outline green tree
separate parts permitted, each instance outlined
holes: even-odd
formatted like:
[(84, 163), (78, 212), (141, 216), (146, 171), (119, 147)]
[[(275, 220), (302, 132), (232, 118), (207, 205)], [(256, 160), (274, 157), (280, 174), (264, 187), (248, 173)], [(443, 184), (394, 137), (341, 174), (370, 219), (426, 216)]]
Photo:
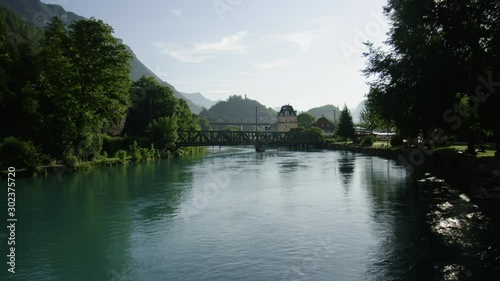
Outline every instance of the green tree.
[(152, 142), (156, 148), (163, 151), (167, 149), (171, 149), (175, 148), (175, 144), (178, 138), (178, 133), (177, 135), (178, 127), (178, 122), (176, 116), (164, 116), (156, 119), (149, 125), (148, 130), (149, 136)]
[(155, 119), (162, 117), (172, 116), (177, 112), (182, 115), (181, 111), (184, 106), (178, 105), (178, 99), (174, 97), (172, 91), (169, 87), (159, 84), (154, 78), (142, 76), (138, 81), (133, 83), (130, 94), (132, 101), (132, 106), (129, 110), (125, 124), (124, 133), (137, 136), (142, 136), (150, 123)]
[[(385, 12), (392, 24), (387, 42), (389, 51), (384, 51), (369, 44), (368, 63), (365, 74), (376, 77), (370, 84), (368, 100), (381, 118), (395, 124), (401, 134), (405, 136), (415, 135), (422, 130), (425, 134), (438, 127), (453, 132), (460, 126), (455, 120), (465, 118), (459, 110), (460, 98), (466, 96), (474, 98), (479, 81), (478, 76), (486, 77), (489, 72), (494, 76), (488, 81), (496, 81), (500, 78), (499, 65), (500, 7), (500, 2), (493, 0), (435, 1), (427, 0), (419, 1), (389, 0)], [(478, 108), (483, 126), (488, 126), (494, 129), (497, 141), (500, 145), (500, 125), (496, 125), (500, 114), (497, 109), (499, 104), (498, 95), (492, 95), (491, 99), (481, 104)], [(453, 112), (447, 112), (451, 107)]]
[(363, 108), (360, 114), (360, 119), (361, 123), (367, 130), (372, 131), (377, 129), (381, 129), (385, 130), (389, 127), (391, 127), (390, 125), (381, 118), (376, 110), (372, 108), (372, 106), (368, 101)]
[(349, 110), (345, 104), (344, 107), (341, 111), (340, 113), (339, 124), (338, 135), (343, 138), (345, 138), (345, 142), (347, 142), (347, 139), (353, 137), (355, 132), (354, 125), (351, 114)]
[(315, 117), (308, 113), (303, 113), (305, 112), (301, 113), (297, 116), (298, 126), (305, 127), (303, 128), (308, 128), (312, 126), (315, 123), (316, 119)]
[(91, 134), (99, 133), (103, 126), (109, 121), (118, 122), (123, 119), (130, 104), (129, 92), (130, 84), (130, 61), (132, 57), (123, 44), (112, 35), (113, 29), (108, 25), (99, 20), (93, 19), (77, 21), (72, 23), (68, 30), (59, 18), (54, 17), (46, 28), (43, 46), (40, 56), (41, 78), (40, 82), (41, 92), (41, 102), (40, 113), (45, 117), (38, 133), (39, 138), (44, 140), (45, 147), (57, 156), (61, 156), (64, 151), (71, 151), (88, 141), (92, 141)]
[(198, 123), (200, 126), (201, 130), (206, 131), (211, 131), (212, 129), (211, 125), (209, 121), (206, 117), (199, 116), (198, 119)]
[(40, 48), (40, 42), (43, 32), (34, 26), (26, 22), (20, 17), (8, 9), (0, 8), (0, 119), (10, 121), (0, 123), (0, 137), (14, 136), (32, 140), (33, 134), (33, 129), (39, 125), (40, 116), (36, 114), (38, 106), (38, 98), (37, 94), (33, 89), (33, 84), (35, 84), (39, 76), (39, 72), (37, 62), (37, 54)]

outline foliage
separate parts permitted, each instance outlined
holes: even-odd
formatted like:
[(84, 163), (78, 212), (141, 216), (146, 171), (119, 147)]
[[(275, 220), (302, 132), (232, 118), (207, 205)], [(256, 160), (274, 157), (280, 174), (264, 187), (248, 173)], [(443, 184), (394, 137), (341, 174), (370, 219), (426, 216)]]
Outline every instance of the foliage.
[[(75, 147), (79, 141), (101, 130), (107, 119), (116, 122), (124, 118), (130, 102), (128, 94), (130, 79), (130, 62), (131, 56), (124, 46), (112, 34), (113, 30), (110, 26), (97, 19), (82, 20), (72, 23), (67, 30), (62, 21), (57, 18), (53, 18), (46, 28), (43, 46), (40, 56), (41, 80), (39, 85), (42, 102), (38, 112), (45, 118), (43, 125), (37, 133), (47, 148), (53, 148), (51, 152), (59, 155), (64, 150)], [(66, 144), (66, 148), (59, 146), (61, 142)]]
[(1, 144), (0, 149), (0, 156), (2, 167), (0, 168), (5, 169), (9, 167), (24, 168), (30, 171), (34, 171), (42, 165), (43, 156), (39, 148), (35, 147), (33, 143), (30, 141), (21, 140), (14, 137), (8, 137), (3, 140), (2, 146)]
[[(125, 45), (113, 35), (113, 28), (99, 20), (78, 18), (70, 23), (54, 17), (45, 26), (45, 30), (36, 27), (9, 10), (0, 7), (0, 119), (10, 122), (0, 122), (0, 138), (12, 136), (22, 139), (30, 139), (39, 152), (43, 161), (57, 159), (73, 167), (85, 165), (85, 161), (102, 160), (103, 155), (110, 155), (131, 149), (134, 161), (158, 157), (159, 151), (152, 146), (151, 140), (140, 137), (145, 135), (149, 125), (156, 121), (152, 131), (157, 147), (174, 149), (178, 130), (196, 130), (200, 128), (199, 120), (190, 110), (186, 101), (175, 98), (168, 84), (160, 84), (152, 78), (142, 77), (132, 85), (130, 78), (132, 56)], [(125, 130), (125, 137), (111, 137), (107, 134), (117, 136)], [(28, 160), (38, 166), (36, 158)], [(51, 157), (41, 155), (42, 151)], [(14, 5), (16, 9), (24, 6)], [(25, 146), (27, 151), (32, 148)]]
[(378, 115), (378, 113), (373, 107), (370, 102), (366, 102), (360, 114), (360, 119), (361, 123), (368, 131), (372, 131), (376, 129), (385, 129), (390, 126)]
[(370, 135), (366, 136), (361, 140), (360, 145), (363, 146), (371, 146), (376, 142), (376, 138), (374, 136)]
[(207, 117), (198, 116), (198, 123), (200, 127), (201, 130), (205, 131), (209, 131), (213, 130)]
[[(415, 136), (421, 131), (427, 134), (437, 128), (441, 128), (449, 132), (453, 132), (462, 125), (460, 120), (467, 119), (457, 106), (463, 97), (474, 98), (477, 105), (475, 109), (479, 114), (479, 120), (468, 120), (477, 124), (464, 125), (464, 130), (474, 130), (477, 125), (494, 130), (497, 149), (500, 145), (500, 124), (495, 121), (500, 119), (498, 95), (491, 95), (485, 103), (485, 98), (491, 89), (486, 89), (479, 83), (478, 76), (491, 82), (500, 79), (499, 43), (500, 29), (500, 2), (494, 0), (434, 1), (419, 1), (389, 0), (384, 12), (390, 19), (392, 25), (389, 34), (387, 52), (368, 43), (368, 65), (364, 71), (366, 75), (375, 77), (370, 83), (368, 99), (377, 115), (383, 120), (395, 125), (402, 136)], [(470, 142), (469, 147), (474, 147)]]
[[(275, 123), (277, 114), (273, 109), (266, 107), (255, 100), (247, 99), (237, 95), (233, 95), (225, 101), (220, 101), (208, 110), (204, 109), (199, 115), (201, 117), (205, 117), (211, 122), (240, 123), (255, 123), (256, 111), (257, 106), (257, 117), (259, 123)], [(244, 130), (254, 130), (254, 125), (244, 127)]]
[(153, 144), (161, 151), (167, 149), (171, 149), (175, 148), (175, 143), (178, 137), (177, 132), (178, 128), (177, 119), (174, 115), (174, 117), (161, 117), (153, 121), (148, 128), (149, 136)]
[(403, 138), (401, 136), (395, 135), (391, 137), (390, 143), (392, 147), (399, 147), (403, 145)]
[(321, 129), (320, 129), (316, 127), (311, 127), (306, 129), (302, 127), (297, 127), (299, 128), (293, 128), (289, 131), (290, 137), (290, 139), (295, 140), (299, 140), (318, 141), (323, 141), (324, 137)]
[(105, 134), (101, 136), (103, 140), (103, 151), (109, 155), (113, 155), (119, 150), (128, 150), (133, 143), (137, 142), (140, 147), (146, 147), (151, 145), (150, 139), (129, 136), (123, 137), (113, 137)]
[(298, 126), (305, 127), (303, 128), (308, 128), (312, 126), (315, 123), (316, 119), (315, 117), (308, 113), (300, 113), (297, 118), (298, 124)]
[(124, 150), (120, 150), (115, 153), (115, 157), (118, 158), (120, 163), (122, 164), (126, 164), (127, 162), (127, 157), (128, 155), (126, 151)]
[(138, 145), (136, 141), (134, 141), (134, 142), (130, 147), (129, 152), (130, 150), (130, 156), (132, 157), (132, 161), (134, 162), (138, 162), (142, 160), (143, 156), (141, 152), (142, 148), (138, 147)]
[(150, 123), (157, 118), (175, 115), (177, 104), (177, 99), (173, 96), (172, 91), (169, 87), (159, 84), (154, 78), (142, 76), (138, 81), (133, 83), (130, 94), (132, 101), (132, 106), (129, 110), (125, 125), (124, 132), (131, 135), (140, 136), (144, 135), (145, 131)]
[(339, 122), (338, 135), (343, 138), (347, 141), (347, 138), (351, 138), (353, 137), (355, 132), (354, 125), (351, 114), (349, 110), (345, 104), (344, 107), (341, 112), (340, 115)]

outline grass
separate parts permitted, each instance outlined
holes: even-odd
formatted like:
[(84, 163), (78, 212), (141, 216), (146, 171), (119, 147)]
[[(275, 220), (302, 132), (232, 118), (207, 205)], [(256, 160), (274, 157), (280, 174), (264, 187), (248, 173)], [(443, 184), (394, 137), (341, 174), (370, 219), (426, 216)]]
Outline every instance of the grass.
[[(476, 157), (480, 158), (487, 157), (494, 157), (495, 155), (496, 149), (494, 144), (487, 144), (489, 145), (484, 145), (485, 151), (483, 152), (478, 152), (476, 156)], [(435, 150), (440, 150), (449, 149), (457, 151), (463, 151), (467, 150), (467, 145), (461, 144), (450, 144), (448, 145), (440, 146)], [(391, 149), (392, 148), (390, 144), (386, 141), (375, 141), (371, 147), (374, 148), (380, 149), (381, 148), (387, 148)], [(476, 151), (480, 149), (481, 145), (475, 145)], [(353, 145), (353, 141), (349, 141), (348, 140), (347, 145)], [(344, 142), (334, 142), (334, 144), (339, 144), (344, 145)]]
[[(495, 145), (491, 144), (489, 145), (484, 145), (486, 151), (482, 152), (478, 152), (476, 156), (476, 157), (480, 158), (485, 157), (494, 157), (495, 155), (496, 150)], [(457, 151), (466, 151), (467, 149), (467, 145), (459, 144), (451, 144), (449, 145), (441, 146), (436, 149), (437, 150), (451, 149)], [(480, 145), (475, 145), (476, 152), (479, 148), (480, 150)]]

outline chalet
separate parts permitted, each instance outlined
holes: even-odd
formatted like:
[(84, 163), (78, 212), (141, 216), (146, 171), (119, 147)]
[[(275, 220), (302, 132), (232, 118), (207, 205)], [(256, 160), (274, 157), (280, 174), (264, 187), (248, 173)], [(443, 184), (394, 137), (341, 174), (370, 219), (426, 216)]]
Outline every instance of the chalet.
[(297, 128), (298, 126), (297, 115), (297, 111), (294, 110), (292, 106), (288, 105), (283, 105), (285, 106), (282, 106), (280, 111), (278, 114), (277, 119), (277, 123), (276, 128), (277, 132), (287, 132), (291, 130), (293, 128)]
[(323, 134), (328, 135), (333, 135), (335, 132), (335, 126), (333, 123), (323, 116), (317, 120), (312, 126), (320, 128), (323, 132)]

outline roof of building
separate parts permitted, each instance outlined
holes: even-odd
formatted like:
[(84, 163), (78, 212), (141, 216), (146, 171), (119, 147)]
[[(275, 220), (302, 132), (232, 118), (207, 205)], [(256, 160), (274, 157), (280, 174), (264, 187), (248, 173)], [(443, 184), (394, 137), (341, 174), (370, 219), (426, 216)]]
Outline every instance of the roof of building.
[[(278, 114), (279, 116), (292, 115), (296, 115), (297, 111), (296, 113), (291, 105), (284, 105), (283, 107), (282, 105), (280, 112)], [(287, 113), (288, 111), (288, 115)]]
[(335, 125), (325, 117), (320, 117), (313, 125), (313, 126), (324, 129), (328, 129), (336, 127), (335, 126)]

